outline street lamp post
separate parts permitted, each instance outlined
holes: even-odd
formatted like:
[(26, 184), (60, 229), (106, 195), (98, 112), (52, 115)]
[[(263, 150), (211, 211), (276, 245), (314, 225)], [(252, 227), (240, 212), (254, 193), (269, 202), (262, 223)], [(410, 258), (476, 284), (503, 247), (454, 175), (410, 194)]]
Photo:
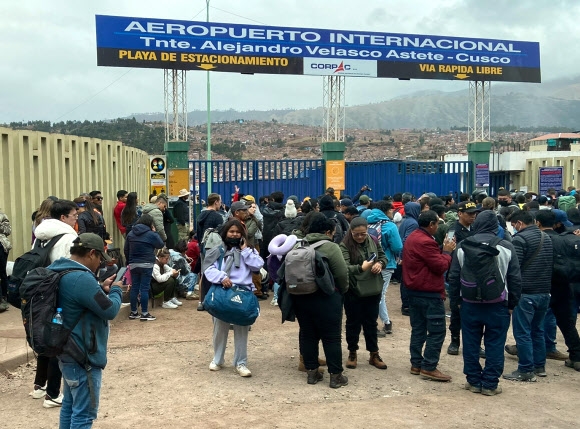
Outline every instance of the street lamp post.
[[(206, 101), (207, 105), (207, 138), (206, 175), (207, 191), (208, 195), (212, 192), (213, 170), (211, 160), (212, 160), (211, 149), (211, 125), (210, 102), (210, 72), (208, 69), (207, 74), (207, 85), (206, 89), (207, 99)], [(210, 0), (206, 0), (206, 22), (210, 23), (209, 22), (209, 6)]]

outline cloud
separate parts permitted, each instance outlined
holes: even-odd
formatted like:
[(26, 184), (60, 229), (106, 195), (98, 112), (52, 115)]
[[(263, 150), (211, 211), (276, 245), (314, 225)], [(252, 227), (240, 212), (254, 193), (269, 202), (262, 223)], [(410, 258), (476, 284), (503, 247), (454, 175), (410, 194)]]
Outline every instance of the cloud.
[[(159, 70), (113, 68), (96, 66), (95, 14), (101, 14), (205, 21), (205, 0), (176, 0), (165, 2), (146, 0), (101, 0), (97, 2), (81, 2), (70, 0), (29, 0), (25, 2), (4, 2), (0, 25), (0, 70), (4, 84), (0, 96), (0, 122), (39, 119), (101, 119), (163, 110), (163, 72)], [(356, 30), (397, 33), (425, 34), (539, 41), (541, 45), (542, 75), (544, 80), (573, 75), (580, 55), (576, 49), (580, 34), (576, 20), (580, 13), (580, 2), (563, 0), (536, 0), (532, 3), (503, 0), (408, 0), (404, 2), (379, 0), (356, 2), (348, 0), (321, 1), (269, 0), (246, 0), (242, 3), (223, 0), (210, 0), (210, 17), (213, 22), (256, 23), (277, 26)], [(315, 107), (322, 105), (322, 78), (318, 77), (211, 73), (212, 107), (219, 109), (254, 109)], [(424, 89), (459, 90), (467, 88), (466, 82), (349, 78), (346, 84), (347, 105), (382, 101), (400, 95)], [(188, 109), (205, 109), (206, 72), (188, 72)]]

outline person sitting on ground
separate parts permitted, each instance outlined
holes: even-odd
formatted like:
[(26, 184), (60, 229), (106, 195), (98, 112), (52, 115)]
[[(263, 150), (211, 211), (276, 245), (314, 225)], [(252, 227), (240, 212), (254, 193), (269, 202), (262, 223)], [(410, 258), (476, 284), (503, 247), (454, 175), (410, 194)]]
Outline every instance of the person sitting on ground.
[(171, 309), (175, 309), (183, 304), (175, 297), (175, 292), (179, 270), (173, 268), (168, 265), (170, 258), (170, 251), (165, 248), (157, 250), (156, 255), (156, 261), (153, 267), (151, 283), (151, 293), (153, 297), (163, 293), (163, 301), (162, 308)]
[(176, 294), (179, 297), (183, 297), (192, 296), (199, 277), (191, 271), (190, 261), (186, 254), (187, 248), (187, 242), (184, 240), (179, 240), (175, 246), (175, 249), (170, 249), (170, 265), (179, 272), (179, 276), (177, 277)]
[[(220, 284), (225, 288), (229, 288), (235, 285), (251, 289), (255, 288), (252, 282), (252, 272), (260, 270), (265, 263), (256, 250), (247, 244), (247, 235), (244, 227), (238, 219), (232, 218), (222, 226), (221, 235), (223, 246), (217, 248), (209, 249), (204, 259), (204, 275), (211, 284)], [(253, 374), (247, 367), (247, 351), (249, 326), (233, 325), (234, 337), (234, 366), (238, 374), (243, 377), (249, 377)], [(209, 366), (210, 371), (219, 371), (223, 366), (228, 334), (230, 329), (230, 324), (217, 318), (213, 317), (213, 340), (214, 356)], [(224, 251), (223, 258), (218, 257)], [(225, 268), (231, 266), (230, 271)]]

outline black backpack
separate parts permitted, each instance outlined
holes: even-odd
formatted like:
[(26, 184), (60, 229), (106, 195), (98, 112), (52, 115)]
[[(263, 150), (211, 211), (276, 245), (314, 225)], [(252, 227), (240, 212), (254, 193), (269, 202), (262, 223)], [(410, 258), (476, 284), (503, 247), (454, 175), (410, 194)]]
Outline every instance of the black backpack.
[(553, 273), (557, 278), (565, 279), (569, 282), (580, 282), (580, 236), (575, 235), (573, 232), (565, 232), (558, 235), (550, 235), (553, 246)]
[(28, 272), (36, 268), (47, 267), (50, 263), (50, 252), (54, 246), (64, 234), (59, 234), (48, 240), (42, 241), (37, 239), (33, 248), (16, 259), (12, 273), (9, 277), (7, 295), (7, 302), (17, 308), (21, 308), (21, 302), (20, 287)]
[(338, 214), (334, 214), (333, 216), (328, 219), (330, 219), (334, 220), (335, 226), (335, 232), (333, 238), (333, 242), (339, 244), (341, 243), (344, 237), (345, 233), (346, 233), (342, 227), (340, 220), (337, 215)]
[(502, 239), (495, 237), (487, 244), (476, 241), (472, 236), (463, 240), (460, 245), (463, 252), (463, 264), (460, 273), (461, 297), (467, 301), (474, 302), (497, 302), (506, 297), (506, 286), (505, 281), (500, 272), (497, 257), (500, 253), (497, 246)]
[[(42, 267), (31, 270), (25, 278), (20, 287), (20, 293), (22, 305), (21, 311), (28, 344), (37, 354), (49, 357), (54, 357), (61, 354), (72, 330), (78, 324), (78, 319), (70, 329), (66, 329), (62, 324), (52, 323), (52, 319), (58, 308), (59, 286), (62, 277), (72, 271), (82, 271), (73, 269), (57, 272)], [(68, 317), (64, 313), (63, 318)]]

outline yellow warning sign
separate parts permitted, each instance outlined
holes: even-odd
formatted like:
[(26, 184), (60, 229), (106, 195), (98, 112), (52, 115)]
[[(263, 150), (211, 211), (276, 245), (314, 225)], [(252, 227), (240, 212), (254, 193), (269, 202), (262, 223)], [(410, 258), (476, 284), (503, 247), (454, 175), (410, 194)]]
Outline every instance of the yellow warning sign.
[(337, 190), (345, 190), (345, 160), (338, 160), (336, 161), (326, 161), (326, 188), (331, 187)]

